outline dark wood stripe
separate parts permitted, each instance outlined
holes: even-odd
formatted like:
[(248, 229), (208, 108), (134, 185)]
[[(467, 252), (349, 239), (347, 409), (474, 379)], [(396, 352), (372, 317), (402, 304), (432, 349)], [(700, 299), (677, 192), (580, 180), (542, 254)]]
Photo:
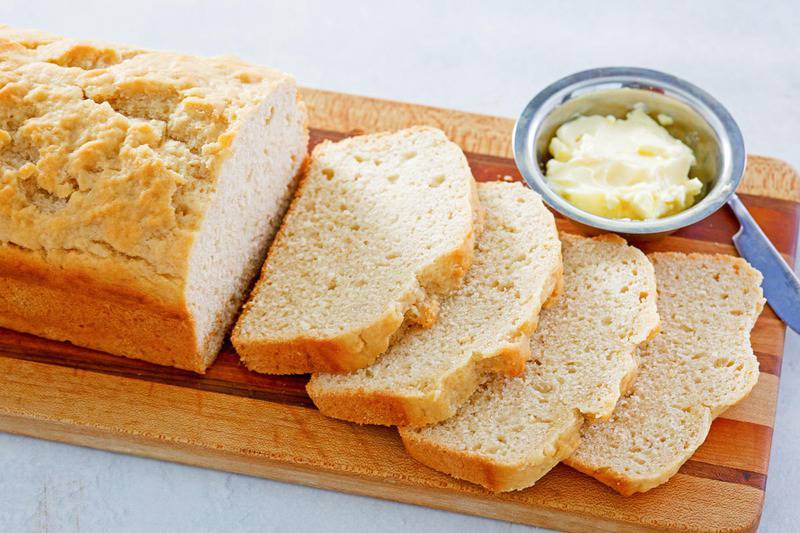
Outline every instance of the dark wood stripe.
[(309, 152), (319, 143), (325, 140), (337, 141), (347, 137), (364, 133), (360, 131), (355, 131), (346, 133), (328, 130), (316, 129), (313, 128), (309, 130), (310, 135), (308, 148)]
[(759, 369), (760, 371), (780, 377), (781, 373), (782, 357), (758, 351), (754, 351), (759, 363)]
[(765, 491), (767, 476), (764, 474), (724, 466), (720, 466), (689, 459), (680, 469), (679, 473), (695, 477), (746, 485)]
[(239, 359), (230, 346), (226, 346), (204, 376), (190, 372), (86, 349), (69, 344), (43, 339), (37, 337), (0, 328), (0, 357), (36, 362), (165, 384), (297, 406), (315, 408), (304, 390), (309, 376), (276, 376), (259, 374), (249, 371), (239, 363)]

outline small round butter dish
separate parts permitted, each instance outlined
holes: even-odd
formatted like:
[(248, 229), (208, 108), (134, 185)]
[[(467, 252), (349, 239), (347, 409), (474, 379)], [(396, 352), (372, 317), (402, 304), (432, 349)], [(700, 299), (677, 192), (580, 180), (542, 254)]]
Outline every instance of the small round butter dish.
[[(556, 211), (580, 225), (595, 231), (612, 231), (631, 238), (652, 238), (665, 235), (704, 219), (719, 209), (735, 191), (744, 171), (746, 157), (742, 135), (731, 115), (717, 100), (701, 89), (679, 78), (654, 70), (630, 67), (609, 67), (582, 71), (559, 80), (544, 89), (528, 103), (516, 123), (513, 139), (515, 161), (524, 179)], [(547, 162), (551, 159), (548, 146), (560, 126), (578, 117), (595, 115), (612, 116), (622, 119), (638, 106), (654, 117), (670, 117), (668, 122), (659, 120), (671, 135), (692, 149), (695, 159), (689, 175), (699, 178), (704, 185), (696, 201), (683, 211), (661, 218), (642, 220), (607, 218), (580, 209), (554, 191), (546, 177)]]

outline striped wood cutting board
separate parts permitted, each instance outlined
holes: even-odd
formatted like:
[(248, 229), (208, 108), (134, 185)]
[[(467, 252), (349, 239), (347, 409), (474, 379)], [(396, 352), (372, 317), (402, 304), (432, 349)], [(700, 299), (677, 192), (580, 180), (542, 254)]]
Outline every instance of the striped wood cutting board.
[[(668, 484), (642, 495), (623, 498), (601, 484), (564, 466), (558, 466), (531, 489), (497, 496), (424, 467), (407, 456), (394, 429), (363, 427), (325, 418), (317, 412), (303, 390), (307, 377), (269, 377), (246, 372), (228, 346), (204, 377), (0, 329), (0, 430), (54, 440), (478, 515), (565, 530), (643, 530), (673, 528), (704, 531), (756, 529), (763, 503), (780, 372), (785, 327), (767, 306), (751, 336), (762, 369), (759, 381), (750, 397), (715, 421), (708, 439)], [(361, 131), (370, 132), (426, 123), (441, 128), (465, 149), (477, 180), (520, 179), (511, 158), (511, 120), (308, 89), (303, 92), (311, 111), (312, 143)], [(796, 245), (800, 207), (798, 176), (784, 163), (768, 158), (750, 157), (741, 190), (746, 205), (782, 253), (793, 257)], [(642, 246), (645, 251), (663, 250), (735, 253), (730, 238), (738, 227), (726, 207), (706, 221), (664, 239)], [(558, 219), (559, 228), (577, 231), (567, 220)]]

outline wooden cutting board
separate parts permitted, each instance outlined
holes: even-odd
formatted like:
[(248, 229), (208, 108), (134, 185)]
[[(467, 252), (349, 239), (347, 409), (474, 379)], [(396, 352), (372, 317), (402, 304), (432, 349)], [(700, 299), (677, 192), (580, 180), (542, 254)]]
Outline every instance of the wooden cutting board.
[[(766, 307), (751, 336), (761, 367), (760, 379), (750, 397), (715, 421), (708, 439), (670, 482), (643, 495), (623, 498), (600, 483), (560, 465), (529, 490), (497, 495), (424, 467), (407, 456), (394, 429), (379, 427), (363, 427), (322, 417), (305, 394), (306, 376), (274, 377), (253, 374), (243, 369), (229, 345), (204, 377), (0, 329), (0, 430), (41, 438), (150, 457), (517, 522), (567, 530), (753, 530), (757, 526), (763, 504), (781, 365), (785, 327), (771, 310)], [(427, 123), (441, 128), (465, 149), (477, 180), (520, 179), (511, 157), (512, 120), (307, 89), (302, 92), (311, 112), (312, 143), (361, 131), (370, 132)], [(750, 157), (741, 193), (751, 212), (782, 253), (794, 257), (800, 213), (798, 177), (787, 164), (768, 158)], [(643, 247), (645, 251), (666, 250), (735, 253), (730, 238), (738, 227), (726, 207), (704, 222)], [(559, 228), (576, 230), (567, 220), (559, 219)]]

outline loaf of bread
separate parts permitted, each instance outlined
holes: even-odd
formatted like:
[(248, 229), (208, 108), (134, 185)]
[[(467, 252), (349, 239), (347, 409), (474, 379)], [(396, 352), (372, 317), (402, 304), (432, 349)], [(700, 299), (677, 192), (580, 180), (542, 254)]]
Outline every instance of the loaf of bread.
[(630, 395), (621, 400), (610, 420), (588, 424), (582, 431), (581, 443), (575, 453), (566, 460), (567, 464), (598, 479), (624, 495), (647, 491), (667, 481), (705, 440), (714, 418), (746, 396), (756, 383), (759, 375), (758, 363), (749, 341), (749, 335), (764, 304), (760, 284), (762, 276), (742, 259), (724, 255), (657, 253), (650, 256), (656, 271), (659, 296), (659, 311), (663, 319), (662, 331), (639, 350), (640, 370)]
[(307, 146), (306, 114), (291, 76), (229, 57), (204, 58), (61, 38), (38, 32), (0, 27), (0, 326), (122, 355), (201, 372), (214, 358), (287, 207)]
[(453, 417), (439, 424), (419, 429), (401, 428), (400, 433), (408, 452), (423, 464), (496, 491), (508, 491), (529, 487), (559, 462), (571, 454), (579, 442), (579, 430), (585, 418), (607, 418), (636, 371), (635, 349), (658, 329), (659, 319), (656, 310), (656, 290), (653, 269), (644, 254), (617, 236), (605, 235), (591, 239), (562, 233), (564, 264), (564, 288), (551, 307), (542, 312), (540, 324), (531, 341), (531, 359), (522, 375), (514, 378), (495, 376), (483, 383)]
[(458, 288), (471, 263), (476, 229), (481, 219), (474, 180), (462, 150), (436, 128), (416, 127), (396, 132), (354, 137), (337, 142), (324, 142), (314, 148), (307, 173), (265, 263), (261, 277), (235, 327), (231, 340), (248, 369), (266, 373), (346, 372), (367, 366), (387, 349), (391, 337), (405, 321), (429, 326), (436, 320), (439, 296)]
[(491, 182), (478, 185), (479, 197), (486, 214), (485, 228), (477, 243), (473, 264), (460, 288), (443, 301), (438, 321), (429, 329), (404, 331), (395, 344), (372, 365), (349, 374), (320, 374), (313, 376), (307, 387), (309, 395), (323, 414), (360, 423), (420, 426), (440, 421), (451, 416), (477, 387), (484, 373), (499, 372), (515, 375), (519, 374), (530, 351), (530, 335), (536, 326), (540, 309), (559, 283), (561, 275), (561, 248), (553, 216), (545, 207), (537, 194), (518, 183)]

